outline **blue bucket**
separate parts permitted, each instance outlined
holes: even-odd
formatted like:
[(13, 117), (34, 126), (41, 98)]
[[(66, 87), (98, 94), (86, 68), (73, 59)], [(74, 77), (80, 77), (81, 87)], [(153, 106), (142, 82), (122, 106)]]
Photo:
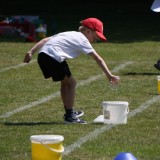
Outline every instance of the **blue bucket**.
[(123, 152), (119, 153), (113, 160), (137, 160), (137, 158), (132, 155), (134, 154)]

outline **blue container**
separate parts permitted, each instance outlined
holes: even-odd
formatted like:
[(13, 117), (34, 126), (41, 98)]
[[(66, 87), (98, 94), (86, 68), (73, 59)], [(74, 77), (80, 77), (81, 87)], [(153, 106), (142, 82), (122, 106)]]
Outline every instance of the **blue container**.
[(138, 159), (131, 154), (131, 153), (122, 152), (118, 154), (113, 160), (136, 160)]

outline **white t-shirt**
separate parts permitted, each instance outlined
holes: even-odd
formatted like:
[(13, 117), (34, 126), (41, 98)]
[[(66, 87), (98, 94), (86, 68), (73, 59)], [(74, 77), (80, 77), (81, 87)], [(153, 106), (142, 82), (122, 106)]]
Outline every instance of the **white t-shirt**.
[(73, 31), (69, 31), (67, 32), (63, 32), (53, 36), (49, 41), (45, 43), (43, 47), (40, 49), (39, 53), (42, 52), (43, 52), (50, 56), (59, 62), (61, 62), (68, 59), (74, 58), (80, 55), (81, 53), (88, 54), (95, 51), (92, 46), (88, 40), (81, 32)]

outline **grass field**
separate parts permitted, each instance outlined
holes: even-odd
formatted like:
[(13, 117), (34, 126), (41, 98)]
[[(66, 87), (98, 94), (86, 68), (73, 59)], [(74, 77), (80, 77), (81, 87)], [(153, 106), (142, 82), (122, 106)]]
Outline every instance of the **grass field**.
[[(89, 123), (86, 125), (65, 125), (62, 118), (64, 113), (62, 103), (59, 94), (60, 83), (53, 83), (51, 79), (45, 81), (36, 62), (37, 55), (34, 55), (31, 63), (27, 65), (22, 64), (25, 53), (33, 46), (33, 43), (14, 42), (6, 42), (4, 41), (0, 43), (0, 81), (0, 132), (0, 160), (31, 160), (31, 147), (30, 136), (41, 134), (56, 134), (65, 136), (63, 144), (67, 152), (62, 157), (63, 160), (112, 160), (119, 152), (130, 152), (139, 160), (160, 160), (160, 141), (159, 137), (160, 129), (160, 108), (160, 98), (157, 94), (157, 75), (160, 75), (160, 72), (152, 66), (160, 57), (160, 45), (158, 32), (150, 29), (151, 23), (149, 26), (143, 29), (139, 27), (134, 34), (132, 29), (126, 30), (127, 26), (118, 30), (111, 30), (110, 38), (113, 34), (114, 39), (111, 42), (92, 44), (97, 51), (104, 59), (113, 73), (121, 77), (121, 81), (118, 90), (112, 90), (106, 78), (93, 60), (89, 57), (82, 55), (76, 59), (68, 61), (74, 77), (77, 79), (77, 88), (75, 106), (76, 110), (83, 110), (86, 114), (82, 117)], [(116, 126), (101, 124), (93, 124), (93, 120), (102, 113), (102, 107), (101, 105), (103, 101), (125, 101), (129, 102), (130, 114), (126, 125), (116, 125)], [(126, 32), (125, 40), (120, 38)], [(142, 27), (147, 26), (141, 22)], [(127, 42), (127, 34), (129, 38)], [(116, 35), (118, 39), (116, 42)], [(120, 68), (123, 64), (125, 66)]]

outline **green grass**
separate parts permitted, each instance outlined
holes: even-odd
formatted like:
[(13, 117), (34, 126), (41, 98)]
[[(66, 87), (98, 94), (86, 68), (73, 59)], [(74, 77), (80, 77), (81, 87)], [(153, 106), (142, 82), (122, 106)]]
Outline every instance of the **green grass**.
[[(105, 124), (92, 124), (93, 120), (102, 113), (102, 107), (101, 105), (103, 101), (129, 101), (130, 112), (140, 107), (144, 103), (157, 95), (157, 82), (156, 77), (160, 72), (153, 67), (153, 64), (160, 58), (159, 54), (160, 48), (160, 42), (152, 39), (152, 35), (158, 39), (158, 32), (150, 30), (147, 40), (145, 32), (151, 28), (151, 23), (149, 27), (141, 30), (137, 35), (139, 35), (138, 39), (129, 36), (128, 41), (126, 41), (127, 37), (121, 39), (121, 34), (125, 33), (134, 35), (131, 29), (126, 31), (126, 29), (119, 28), (119, 35), (117, 29), (109, 35), (114, 37), (111, 42), (93, 44), (94, 47), (107, 63), (110, 70), (128, 61), (133, 61), (134, 63), (115, 73), (121, 77), (121, 82), (118, 91), (110, 89), (108, 81), (96, 64), (90, 57), (83, 55), (73, 60), (68, 61), (74, 77), (77, 79), (77, 83), (88, 79), (92, 76), (102, 74), (102, 78), (77, 88), (75, 104), (75, 108), (82, 110), (86, 113), (83, 118), (88, 121), (88, 125), (63, 125), (63, 117), (64, 112), (63, 107), (60, 97), (58, 96), (50, 100), (26, 110), (17, 113), (5, 118), (0, 118), (0, 137), (1, 141), (0, 150), (0, 160), (31, 160), (31, 147), (30, 136), (37, 134), (56, 134), (64, 136), (63, 146), (67, 147), (96, 129), (101, 129)], [(139, 160), (159, 160), (160, 142), (159, 136), (160, 128), (159, 109), (160, 101), (158, 101), (142, 112), (129, 119), (126, 125), (118, 125), (92, 139), (62, 158), (64, 160), (111, 160), (120, 152), (131, 152)], [(36, 62), (15, 69), (11, 69), (0, 73), (0, 77), (1, 81), (0, 86), (0, 115), (31, 103), (59, 91), (60, 83), (53, 83), (51, 79), (45, 80)], [(0, 70), (12, 66), (22, 63), (25, 54), (31, 47), (35, 43), (11, 42), (4, 42), (0, 42), (0, 57)], [(141, 25), (146, 26), (142, 21)], [(38, 56), (34, 55), (33, 60)]]
[[(1, 137), (0, 156), (2, 160), (16, 159), (27, 160), (31, 159), (31, 143), (29, 139), (31, 135), (38, 134), (57, 134), (64, 135), (65, 139), (63, 145), (66, 147), (73, 143), (81, 137), (84, 136), (98, 128), (102, 128), (102, 125), (97, 125), (92, 123), (93, 119), (102, 113), (101, 102), (108, 100), (113, 101), (117, 100), (130, 102), (129, 103), (130, 112), (135, 109), (148, 100), (153, 98), (157, 93), (157, 85), (156, 76), (160, 73), (153, 66), (153, 65), (158, 57), (159, 42), (153, 42), (143, 42), (119, 44), (103, 43), (94, 44), (95, 49), (97, 50), (106, 61), (111, 70), (122, 63), (129, 61), (134, 61), (134, 63), (119, 71), (118, 75), (120, 75), (121, 79), (119, 90), (115, 91), (110, 89), (108, 82), (104, 76), (97, 80), (90, 83), (90, 84), (78, 87), (77, 89), (75, 105), (77, 109), (80, 109), (85, 111), (84, 119), (88, 121), (88, 125), (64, 125), (62, 117), (63, 115), (63, 107), (59, 96), (44, 103), (6, 118), (1, 118)], [(119, 125), (100, 135), (91, 141), (89, 141), (68, 155), (63, 157), (64, 160), (100, 159), (101, 160), (105, 159), (110, 160), (117, 154), (122, 151), (131, 152), (140, 160), (153, 160), (159, 159), (159, 153), (160, 145), (158, 135), (160, 128), (160, 121), (158, 117), (159, 106), (160, 102), (156, 102), (155, 104), (150, 106), (150, 108), (129, 119), (127, 125)], [(59, 83), (52, 83), (52, 80), (44, 80), (44, 79), (36, 62), (16, 69), (12, 69), (1, 73), (1, 102), (0, 113), (2, 114), (23, 106), (47, 96), (59, 90)], [(78, 82), (85, 80), (92, 76), (96, 76), (98, 74), (102, 74), (102, 71), (98, 68), (96, 63), (89, 57), (83, 55), (74, 60), (69, 61), (73, 74)], [(2, 54), (1, 69), (22, 62), (25, 52), (31, 47), (30, 43), (21, 44), (17, 43), (10, 43), (7, 48), (2, 51), (8, 55)], [(4, 42), (0, 44), (3, 49), (8, 44)], [(9, 47), (12, 47), (15, 46), (14, 51)], [(20, 53), (19, 48), (24, 48)], [(15, 61), (11, 58), (7, 57), (14, 57)], [(37, 55), (33, 56), (35, 60)]]

